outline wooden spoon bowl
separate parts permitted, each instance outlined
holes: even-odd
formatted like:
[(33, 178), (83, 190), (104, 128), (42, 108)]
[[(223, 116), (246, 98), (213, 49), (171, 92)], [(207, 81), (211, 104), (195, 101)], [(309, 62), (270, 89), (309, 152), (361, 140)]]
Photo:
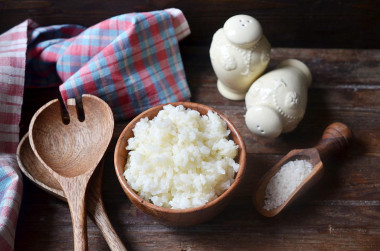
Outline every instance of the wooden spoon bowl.
[[(86, 198), (87, 210), (91, 218), (99, 228), (103, 235), (111, 250), (116, 251), (122, 251), (126, 249), (117, 234), (107, 216), (103, 203), (101, 191), (104, 161), (101, 161), (90, 180), (88, 190), (88, 194)], [(20, 168), (24, 175), (40, 188), (52, 195), (62, 200), (67, 202), (65, 195), (59, 183), (42, 164), (34, 153), (30, 145), (28, 132), (26, 133), (19, 143), (17, 150), (17, 160)]]
[(195, 103), (187, 102), (177, 102), (175, 103), (170, 103), (174, 106), (182, 105), (186, 108), (197, 110), (201, 115), (205, 115), (210, 110), (218, 114), (226, 123), (228, 128), (231, 132), (230, 136), (233, 141), (239, 146), (238, 151), (238, 155), (235, 159), (240, 165), (239, 171), (237, 173), (234, 181), (228, 190), (214, 200), (202, 206), (188, 209), (170, 209), (154, 205), (138, 196), (132, 188), (130, 188), (123, 174), (124, 172), (128, 156), (128, 151), (125, 149), (128, 143), (128, 139), (134, 136), (132, 129), (134, 128), (137, 122), (146, 117), (152, 120), (165, 105), (158, 105), (142, 113), (130, 122), (122, 132), (117, 142), (114, 158), (116, 175), (125, 193), (135, 206), (147, 214), (156, 218), (165, 224), (177, 226), (185, 226), (194, 225), (210, 219), (223, 210), (236, 191), (242, 180), (245, 171), (246, 159), (246, 152), (244, 142), (236, 128), (224, 115), (207, 106)]
[[(60, 102), (56, 99), (49, 102), (39, 109), (34, 115), (31, 121), (29, 129), (29, 134), (31, 147), (41, 163), (59, 183), (64, 192), (69, 204), (73, 222), (74, 240), (74, 250), (87, 250), (86, 212), (85, 207), (85, 194), (88, 182), (97, 166), (101, 160), (108, 146), (112, 136), (114, 125), (113, 115), (111, 109), (104, 101), (97, 97), (85, 94), (82, 99), (78, 104), (73, 100), (68, 100), (67, 107), (69, 115), (69, 123), (65, 124), (62, 118)], [(80, 104), (83, 104), (84, 120), (80, 120), (78, 114), (81, 109)]]
[(77, 108), (74, 100), (69, 100), (67, 106), (70, 117), (70, 121), (67, 125), (62, 122), (61, 109), (61, 105), (57, 99), (49, 102), (38, 110), (32, 119), (29, 129), (31, 145), (36, 154), (44, 163), (61, 176), (66, 177), (74, 177), (93, 170), (101, 160), (112, 136), (113, 128), (114, 125), (112, 112), (107, 104), (100, 99), (94, 96), (85, 94), (82, 98), (83, 106), (85, 113), (85, 121), (80, 121), (77, 116)]
[[(320, 141), (314, 148), (304, 149), (296, 149), (291, 151), (270, 169), (262, 178), (259, 182), (253, 196), (253, 203), (258, 211), (263, 215), (267, 217), (273, 217), (280, 213), (284, 209), (315, 184), (319, 181), (322, 176), (324, 171), (323, 160), (326, 160), (330, 156), (344, 149), (348, 144), (352, 136), (351, 130), (344, 124), (337, 122), (330, 125), (326, 128)], [(294, 191), (288, 198), (287, 200), (277, 207), (269, 210), (264, 209), (266, 190), (268, 184), (271, 179), (281, 168), (285, 164), (290, 161), (294, 161), (297, 160), (307, 160), (313, 167), (312, 171)]]

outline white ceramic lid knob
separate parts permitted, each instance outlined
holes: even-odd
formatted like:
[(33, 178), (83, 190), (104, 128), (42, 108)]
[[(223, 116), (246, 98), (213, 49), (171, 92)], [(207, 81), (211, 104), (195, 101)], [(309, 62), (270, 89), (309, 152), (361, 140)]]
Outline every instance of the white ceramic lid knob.
[(250, 16), (246, 15), (235, 15), (227, 20), (224, 25), (223, 29), (226, 37), (230, 42), (239, 46), (250, 47), (255, 45), (261, 38), (263, 34), (261, 26), (259, 22), (254, 18)]
[(268, 138), (276, 138), (281, 134), (282, 130), (282, 124), (281, 120), (278, 115), (278, 113), (269, 107), (265, 106), (257, 106), (250, 108), (247, 112), (245, 117), (246, 123), (250, 131), (257, 135)]

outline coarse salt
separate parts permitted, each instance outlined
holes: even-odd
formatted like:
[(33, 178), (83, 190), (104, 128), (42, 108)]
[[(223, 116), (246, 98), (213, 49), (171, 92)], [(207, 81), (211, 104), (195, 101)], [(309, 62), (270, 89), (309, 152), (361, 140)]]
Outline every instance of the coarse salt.
[(288, 198), (312, 171), (313, 167), (311, 163), (305, 160), (297, 160), (293, 161), (290, 161), (283, 165), (277, 173), (272, 177), (267, 186), (265, 192), (264, 209), (269, 210), (276, 208), (285, 202)]

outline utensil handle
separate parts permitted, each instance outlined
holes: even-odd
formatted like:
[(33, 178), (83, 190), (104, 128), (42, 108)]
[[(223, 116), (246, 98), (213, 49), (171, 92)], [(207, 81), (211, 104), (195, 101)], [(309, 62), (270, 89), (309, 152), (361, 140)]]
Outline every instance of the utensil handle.
[(101, 196), (96, 194), (91, 190), (88, 195), (87, 201), (88, 203), (87, 207), (88, 211), (93, 218), (96, 224), (102, 233), (107, 243), (112, 251), (125, 251), (127, 250), (114, 229), (106, 213), (103, 202)]
[(87, 228), (86, 214), (85, 201), (85, 193), (87, 184), (88, 183), (79, 177), (77, 177), (66, 179), (62, 182), (60, 182), (62, 188), (64, 192), (68, 202), (70, 210), (72, 221), (73, 228), (74, 246), (75, 251), (88, 251)]
[(321, 160), (327, 159), (331, 155), (340, 151), (346, 148), (352, 137), (352, 133), (348, 126), (340, 122), (336, 122), (329, 125), (324, 131), (321, 139), (315, 147), (319, 152)]

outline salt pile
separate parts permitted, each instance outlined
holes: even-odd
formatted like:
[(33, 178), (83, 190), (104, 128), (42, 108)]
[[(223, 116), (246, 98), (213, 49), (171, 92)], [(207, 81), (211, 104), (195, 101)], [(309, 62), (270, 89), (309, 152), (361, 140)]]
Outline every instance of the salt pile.
[(267, 186), (266, 190), (265, 201), (264, 209), (269, 210), (276, 208), (286, 201), (288, 198), (312, 171), (313, 167), (311, 163), (307, 161), (303, 160), (296, 160), (294, 161), (290, 161), (285, 164), (281, 167), (279, 172), (271, 178)]

